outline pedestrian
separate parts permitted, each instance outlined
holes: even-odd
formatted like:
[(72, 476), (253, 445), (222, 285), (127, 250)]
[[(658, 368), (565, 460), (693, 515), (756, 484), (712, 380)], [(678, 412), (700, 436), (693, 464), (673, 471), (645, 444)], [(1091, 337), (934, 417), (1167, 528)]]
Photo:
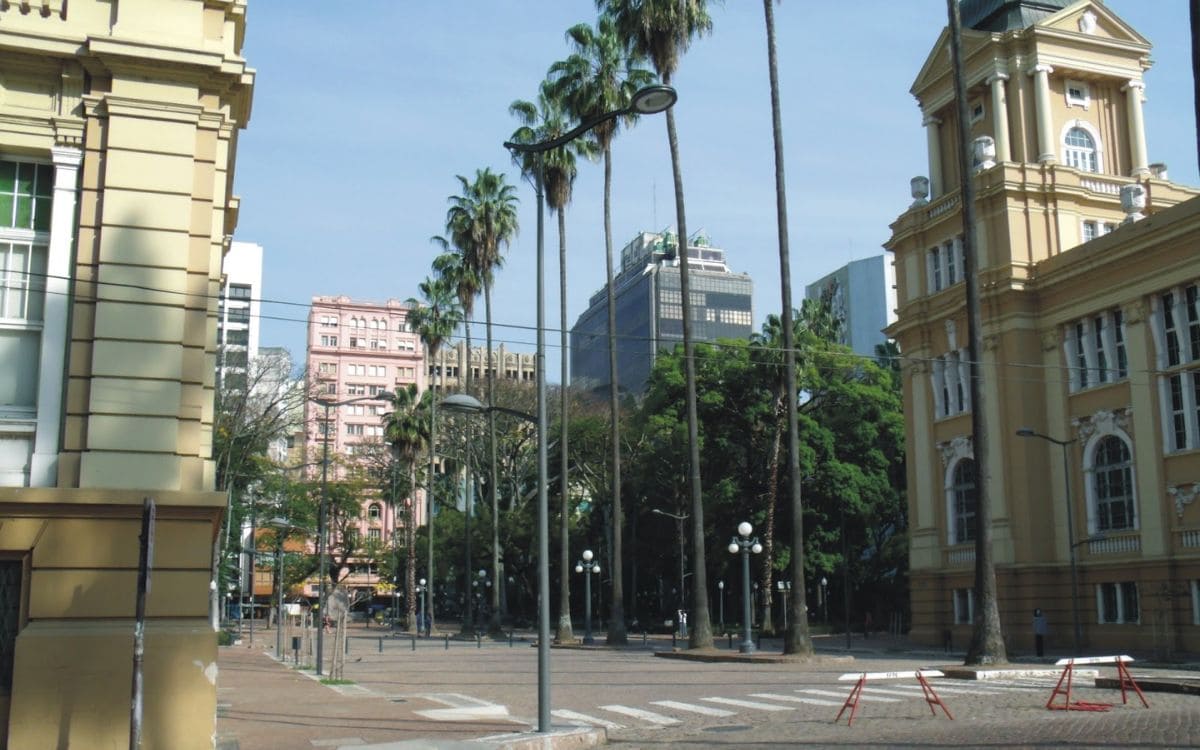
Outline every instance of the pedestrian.
[(1036, 656), (1040, 657), (1044, 657), (1044, 639), (1047, 633), (1047, 621), (1041, 609), (1035, 607), (1033, 621), (1033, 628), (1035, 639)]

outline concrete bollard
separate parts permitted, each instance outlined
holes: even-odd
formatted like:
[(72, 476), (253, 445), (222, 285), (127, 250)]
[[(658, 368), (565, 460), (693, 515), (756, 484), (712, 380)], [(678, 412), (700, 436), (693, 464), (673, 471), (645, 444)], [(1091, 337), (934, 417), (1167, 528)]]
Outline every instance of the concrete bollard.
[(416, 644), (417, 640), (415, 635), (411, 637), (411, 650), (415, 652), (416, 648)]
[(508, 636), (508, 643), (510, 647), (511, 648), (512, 648), (514, 644), (513, 631), (510, 630)]
[(449, 636), (447, 633), (444, 637), (444, 650), (448, 650), (449, 646)]
[(728, 647), (731, 651), (733, 647), (733, 637), (732, 632), (726, 635), (728, 635)]
[(383, 639), (381, 636), (378, 640), (378, 651), (379, 653), (383, 653)]
[(482, 641), (481, 635), (477, 633), (477, 649), (481, 649), (481, 645)]
[(643, 646), (647, 645), (648, 637), (648, 635), (647, 631), (643, 631)]
[(348, 655), (350, 652), (350, 643), (349, 638), (345, 638), (344, 643), (344, 653)]

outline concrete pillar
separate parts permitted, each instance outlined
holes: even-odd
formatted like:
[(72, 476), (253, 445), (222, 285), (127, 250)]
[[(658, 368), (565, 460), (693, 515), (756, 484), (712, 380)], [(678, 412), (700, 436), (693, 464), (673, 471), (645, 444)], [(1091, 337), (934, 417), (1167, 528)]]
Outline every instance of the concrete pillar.
[(1148, 159), (1142, 102), (1143, 100), (1144, 82), (1139, 80), (1130, 80), (1123, 88), (1127, 96), (1127, 101), (1131, 166), (1131, 177), (1141, 177), (1149, 175)]
[(1035, 100), (1039, 155), (1038, 161), (1044, 163), (1054, 163), (1056, 159), (1056, 149), (1052, 130), (1051, 107), (1049, 84), (1049, 74), (1054, 71), (1050, 65), (1038, 64), (1030, 72), (1035, 81)]
[(927, 132), (927, 142), (930, 188), (930, 201), (941, 197), (943, 193), (944, 180), (942, 172), (942, 163), (940, 149), (939, 127), (942, 121), (938, 117), (927, 116), (922, 120)]
[(1001, 163), (1011, 161), (1011, 152), (1008, 119), (1008, 112), (1005, 85), (1009, 78), (1007, 74), (997, 73), (988, 78), (988, 82), (991, 87), (991, 100), (993, 117), (994, 135), (997, 161)]

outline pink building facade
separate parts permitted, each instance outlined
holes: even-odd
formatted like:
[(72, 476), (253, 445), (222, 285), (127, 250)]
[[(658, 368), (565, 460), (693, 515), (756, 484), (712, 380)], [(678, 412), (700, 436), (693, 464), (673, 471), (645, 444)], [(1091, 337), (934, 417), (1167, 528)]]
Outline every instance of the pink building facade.
[[(384, 397), (398, 387), (415, 383), (422, 393), (428, 385), (423, 344), (408, 322), (409, 307), (396, 299), (381, 303), (356, 301), (344, 296), (314, 296), (308, 320), (306, 365), (309, 386), (314, 398), (335, 402), (363, 399), (357, 402), (327, 409), (310, 399), (305, 408), (305, 432), (308, 460), (319, 462), (328, 430), (328, 448), (333, 472), (335, 458), (352, 461), (369, 444), (377, 444), (383, 439), (383, 416), (391, 409)], [(360, 539), (376, 541), (391, 550), (396, 540), (403, 540), (403, 508), (391, 508), (379, 495), (364, 497), (359, 524)], [(352, 563), (344, 583), (351, 588), (378, 591), (378, 570), (374, 576), (367, 562)], [(425, 518), (424, 492), (415, 497), (417, 518)], [(401, 480), (400, 497), (407, 496), (407, 477)], [(316, 595), (316, 587), (310, 585), (308, 594)], [(319, 474), (319, 463), (310, 471)], [(379, 401), (368, 397), (382, 394)]]

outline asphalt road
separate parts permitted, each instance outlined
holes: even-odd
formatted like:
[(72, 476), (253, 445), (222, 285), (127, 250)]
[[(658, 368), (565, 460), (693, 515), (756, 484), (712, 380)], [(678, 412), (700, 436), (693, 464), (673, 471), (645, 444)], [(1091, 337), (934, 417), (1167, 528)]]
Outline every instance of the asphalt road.
[[(957, 663), (935, 655), (856, 652), (852, 659), (832, 647), (813, 662), (781, 664), (711, 663), (659, 658), (648, 648), (602, 649), (556, 649), (552, 651), (551, 701), (555, 723), (606, 726), (610, 744), (621, 747), (789, 747), (797, 745), (872, 747), (1007, 747), (1066, 746), (1179, 747), (1200, 746), (1200, 697), (1152, 692), (1149, 710), (1136, 701), (1122, 706), (1119, 691), (1092, 687), (1092, 679), (1077, 679), (1073, 700), (1116, 704), (1107, 712), (1052, 712), (1045, 707), (1057, 680), (1050, 676), (981, 681), (936, 679), (931, 682), (954, 719), (932, 713), (915, 678), (868, 682), (852, 726), (834, 720), (854, 683), (838, 680), (843, 673), (911, 670)], [(375, 638), (352, 638), (344, 675), (369, 694), (390, 699), (418, 699), (447, 707), (446, 716), (494, 721), (503, 716), (532, 726), (536, 716), (536, 649), (529, 643), (476, 643), (421, 640), (414, 651), (410, 640), (386, 638), (382, 654)], [(1133, 669), (1134, 675), (1161, 672)]]

